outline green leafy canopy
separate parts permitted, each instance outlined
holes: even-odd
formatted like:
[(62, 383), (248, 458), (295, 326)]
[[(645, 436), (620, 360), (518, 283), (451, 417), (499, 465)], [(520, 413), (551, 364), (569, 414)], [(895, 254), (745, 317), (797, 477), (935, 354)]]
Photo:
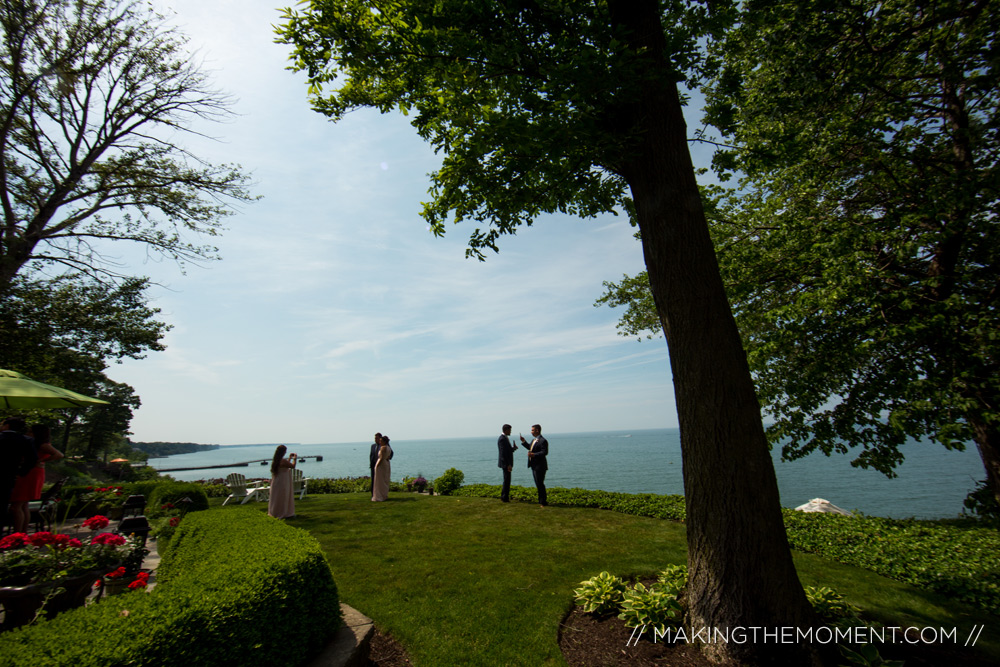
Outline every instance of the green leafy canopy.
[[(431, 197), (421, 212), (434, 234), (443, 235), (446, 222), (470, 219), (489, 226), (472, 231), (467, 255), (484, 259), (484, 248), (496, 251), (498, 238), (534, 221), (542, 213), (558, 212), (586, 217), (621, 209), (627, 186), (616, 169), (632, 140), (629, 103), (647, 82), (629, 73), (638, 71), (634, 56), (612, 30), (607, 2), (526, 2), (471, 3), (454, 0), (404, 2), (319, 0), (302, 10), (285, 9), (278, 41), (293, 45), (292, 69), (307, 71), (313, 108), (335, 120), (361, 106), (413, 114), (412, 126), (443, 155), (441, 168), (431, 175)], [(675, 56), (674, 69), (656, 74), (674, 82), (692, 75), (699, 58), (697, 39), (715, 19), (698, 3), (663, 2), (662, 14), (671, 18), (670, 49)]]

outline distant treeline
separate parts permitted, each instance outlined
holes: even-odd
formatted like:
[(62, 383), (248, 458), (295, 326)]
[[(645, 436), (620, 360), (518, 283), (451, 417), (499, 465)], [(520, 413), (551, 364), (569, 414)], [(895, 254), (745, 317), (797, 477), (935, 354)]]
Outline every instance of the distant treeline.
[(139, 450), (148, 453), (151, 458), (164, 457), (172, 455), (190, 453), (217, 449), (221, 446), (216, 444), (207, 445), (192, 443), (150, 442), (132, 442), (131, 445), (133, 449)]

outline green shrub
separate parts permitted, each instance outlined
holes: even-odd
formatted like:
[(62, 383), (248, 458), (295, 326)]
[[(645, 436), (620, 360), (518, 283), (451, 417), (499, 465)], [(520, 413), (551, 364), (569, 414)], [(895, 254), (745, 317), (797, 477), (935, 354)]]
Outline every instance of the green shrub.
[(597, 615), (619, 613), (627, 588), (626, 583), (620, 578), (605, 571), (588, 580), (581, 582), (580, 587), (574, 591), (577, 604), (582, 607), (583, 611)]
[(461, 487), (464, 480), (464, 472), (454, 468), (449, 468), (439, 477), (434, 481), (433, 486), (436, 494), (443, 495), (449, 495)]
[(226, 498), (229, 494), (229, 489), (225, 484), (219, 483), (220, 484), (212, 483), (199, 483), (208, 498)]
[[(202, 485), (192, 482), (184, 482), (170, 481), (157, 484), (146, 497), (146, 515), (150, 517), (168, 516), (175, 516), (186, 511), (198, 511), (208, 509), (209, 504), (207, 495)], [(191, 503), (183, 502), (185, 498), (190, 499)]]
[(70, 611), (45, 622), (0, 634), (0, 665), (14, 667), (106, 667), (114, 665), (157, 666), (166, 665), (256, 667), (304, 663), (330, 640), (340, 623), (339, 599), (330, 570), (319, 544), (310, 535), (249, 507), (223, 511), (195, 512), (185, 516), (173, 540), (163, 552), (155, 590), (109, 597), (85, 608)]
[(307, 489), (309, 494), (350, 493), (370, 493), (370, 486), (371, 480), (369, 476), (364, 477), (344, 478), (331, 478), (309, 479)]

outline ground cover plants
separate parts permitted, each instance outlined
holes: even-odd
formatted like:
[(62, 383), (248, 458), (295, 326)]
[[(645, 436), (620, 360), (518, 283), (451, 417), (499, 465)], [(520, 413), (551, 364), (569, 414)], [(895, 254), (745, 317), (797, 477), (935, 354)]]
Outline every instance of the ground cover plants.
[[(574, 606), (573, 591), (585, 580), (604, 570), (631, 582), (655, 577), (669, 567), (686, 563), (685, 527), (682, 523), (581, 507), (551, 505), (545, 509), (529, 502), (502, 504), (498, 499), (463, 496), (461, 488), (454, 496), (431, 496), (395, 492), (386, 503), (371, 504), (367, 493), (312, 495), (296, 503), (297, 516), (286, 523), (310, 531), (327, 554), (343, 601), (375, 620), (377, 627), (403, 644), (416, 664), (447, 665), (565, 665), (558, 641), (563, 623)], [(987, 628), (977, 647), (1000, 659), (1000, 648), (988, 629), (1000, 627), (1000, 619), (921, 587), (915, 587), (809, 554), (795, 554), (795, 564), (804, 585), (834, 589), (848, 603), (864, 609), (867, 617), (886, 625), (956, 627), (963, 633), (976, 623)], [(230, 506), (217, 508), (221, 512), (236, 511)], [(264, 513), (263, 502), (254, 507)]]

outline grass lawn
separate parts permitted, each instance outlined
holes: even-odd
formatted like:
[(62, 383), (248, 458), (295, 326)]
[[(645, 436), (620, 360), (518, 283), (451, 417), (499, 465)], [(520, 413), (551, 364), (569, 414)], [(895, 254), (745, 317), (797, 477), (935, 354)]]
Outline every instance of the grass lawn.
[[(559, 622), (573, 605), (572, 591), (579, 583), (605, 569), (624, 577), (656, 574), (667, 565), (687, 562), (684, 524), (593, 509), (500, 502), (496, 500), (392, 493), (388, 502), (372, 503), (366, 494), (316, 495), (295, 503), (298, 516), (288, 523), (311, 532), (327, 553), (342, 600), (373, 619), (380, 628), (404, 644), (416, 665), (565, 665), (558, 646)], [(799, 553), (795, 559), (803, 584), (832, 587), (886, 625), (958, 628), (958, 643), (963, 643), (973, 623), (986, 625), (977, 646), (1000, 659), (1000, 645), (996, 640), (1000, 619), (935, 595), (863, 570)]]

